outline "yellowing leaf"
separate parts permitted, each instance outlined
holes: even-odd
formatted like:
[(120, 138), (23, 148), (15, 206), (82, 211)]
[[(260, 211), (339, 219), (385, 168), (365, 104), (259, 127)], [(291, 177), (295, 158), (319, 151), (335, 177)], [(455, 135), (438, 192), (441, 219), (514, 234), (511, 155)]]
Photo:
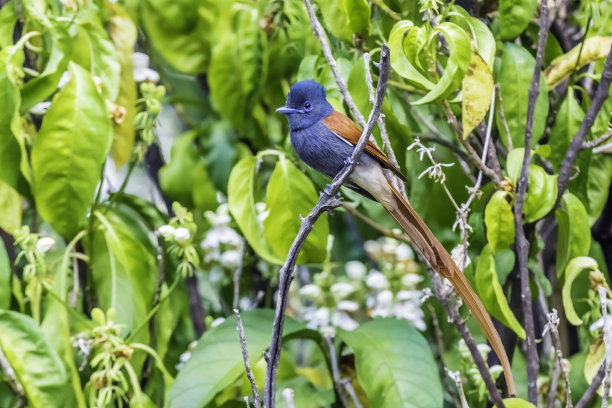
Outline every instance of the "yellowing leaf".
[(524, 400), (519, 398), (507, 398), (503, 400), (503, 401), (506, 407), (507, 408), (535, 408), (535, 406), (527, 401)]
[(569, 322), (577, 326), (583, 323), (582, 319), (578, 315), (575, 310), (573, 300), (571, 296), (572, 286), (574, 281), (583, 270), (598, 270), (598, 263), (592, 258), (584, 256), (580, 256), (572, 259), (568, 264), (565, 273), (565, 282), (562, 289), (562, 298), (566, 316)]
[(20, 194), (0, 178), (0, 227), (10, 234), (11, 234), (21, 226), (22, 212), (22, 200)]
[(555, 58), (545, 70), (546, 83), (548, 87), (555, 87), (570, 75), (574, 70), (578, 70), (587, 64), (596, 60), (604, 58), (609, 54), (612, 43), (612, 37), (608, 36), (597, 36), (586, 39), (582, 48), (580, 44), (575, 47), (567, 53)]
[[(600, 368), (605, 356), (605, 347), (602, 338), (598, 338), (589, 348), (589, 352), (586, 358), (584, 366), (584, 374), (585, 378), (589, 384), (591, 384), (599, 369)], [(600, 386), (597, 392), (600, 396), (603, 395), (603, 386)]]
[(489, 67), (482, 57), (473, 49), (469, 66), (462, 82), (463, 95), (462, 108), (462, 116), (463, 138), (467, 138), (472, 131), (485, 117), (490, 106), (494, 83), (491, 71)]

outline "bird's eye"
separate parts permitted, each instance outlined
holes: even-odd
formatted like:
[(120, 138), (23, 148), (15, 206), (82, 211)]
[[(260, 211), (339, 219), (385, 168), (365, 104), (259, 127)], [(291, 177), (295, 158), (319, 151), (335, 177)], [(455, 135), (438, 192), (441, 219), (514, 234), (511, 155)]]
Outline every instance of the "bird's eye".
[(304, 110), (307, 112), (310, 112), (312, 109), (312, 105), (310, 101), (306, 101), (303, 106), (304, 106)]

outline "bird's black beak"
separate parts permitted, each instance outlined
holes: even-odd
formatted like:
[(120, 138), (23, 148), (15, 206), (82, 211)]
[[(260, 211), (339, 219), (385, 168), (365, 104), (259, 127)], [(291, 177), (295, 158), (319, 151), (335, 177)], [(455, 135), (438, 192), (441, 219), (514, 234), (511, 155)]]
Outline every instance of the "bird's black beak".
[(298, 109), (291, 108), (287, 106), (283, 106), (276, 109), (276, 112), (287, 114), (302, 113), (302, 111)]

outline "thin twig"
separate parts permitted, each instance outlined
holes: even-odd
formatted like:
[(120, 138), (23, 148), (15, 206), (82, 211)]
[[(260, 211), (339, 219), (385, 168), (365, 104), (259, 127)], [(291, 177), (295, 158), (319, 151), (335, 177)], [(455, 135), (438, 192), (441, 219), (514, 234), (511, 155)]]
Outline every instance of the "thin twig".
[[(379, 66), (380, 74), (376, 95), (376, 103), (371, 112), (368, 121), (356, 146), (351, 155), (346, 161), (344, 167), (326, 187), (320, 197), (318, 202), (306, 217), (302, 219), (301, 227), (289, 250), (288, 255), (280, 271), (278, 295), (273, 326), (273, 332), (267, 356), (267, 367), (264, 397), (264, 407), (269, 408), (275, 408), (275, 389), (277, 370), (280, 359), (283, 325), (289, 290), (297, 257), (308, 235), (314, 226), (314, 224), (321, 214), (340, 205), (341, 201), (335, 198), (339, 188), (356, 166), (358, 158), (364, 150), (381, 111), (388, 78), (390, 64), (388, 47), (385, 43), (381, 47), (381, 58)], [(309, 0), (305, 0), (311, 17), (315, 19)], [(313, 23), (313, 27), (320, 27), (318, 21)]]
[(379, 7), (382, 10), (392, 18), (397, 21), (401, 21), (401, 16), (387, 6), (383, 1), (384, 0), (372, 0), (372, 3)]
[(243, 239), (242, 244), (241, 256), (239, 264), (234, 274), (234, 287), (233, 300), (232, 304), (234, 309), (238, 309), (239, 304), (240, 288), (240, 284), (244, 261), (246, 256), (247, 248), (247, 243)]
[(529, 170), (533, 132), (533, 126), (536, 100), (539, 94), (541, 73), (544, 55), (544, 49), (548, 34), (548, 1), (542, 1), (540, 11), (540, 24), (534, 71), (528, 93), (528, 100), (523, 162), (517, 188), (516, 200), (514, 208), (514, 219), (516, 234), (516, 246), (518, 254), (518, 264), (520, 276), (521, 298), (526, 336), (525, 347), (526, 351), (528, 400), (533, 404), (537, 404), (537, 376), (539, 368), (539, 364), (535, 338), (535, 330), (531, 297), (531, 292), (529, 284), (528, 253), (530, 244), (525, 235), (522, 215), (528, 183)]
[(603, 361), (597, 373), (593, 379), (585, 392), (577, 403), (573, 408), (585, 408), (591, 401), (596, 394), (598, 390), (602, 383), (605, 373), (606, 362)]
[(495, 85), (495, 89), (497, 97), (498, 105), (497, 103), (498, 109), (498, 113), (506, 134), (507, 146), (508, 150), (512, 150), (513, 146), (510, 132), (508, 124), (505, 115), (502, 102), (502, 98), (500, 89), (501, 88), (499, 83)]
[(250, 383), (253, 396), (253, 404), (255, 408), (261, 408), (257, 387), (252, 370), (249, 363), (248, 354), (244, 330), (243, 324), (240, 315), (239, 311), (236, 307), (233, 311), (234, 311), (237, 321), (237, 330), (239, 334), (242, 352), (246, 373)]
[[(384, 148), (391, 163), (398, 168), (400, 168), (397, 159), (393, 150), (386, 130), (385, 121), (385, 116), (382, 112), (378, 119), (378, 124)], [(369, 94), (369, 101), (373, 106), (375, 102), (375, 94), (372, 82), (372, 77), (370, 67), (370, 54), (366, 52), (363, 56), (365, 71), (366, 81)], [(387, 179), (390, 176), (393, 181), (395, 186), (404, 197), (406, 197), (406, 193), (404, 184), (401, 179), (390, 171), (386, 169)]]
[(328, 335), (323, 335), (324, 339), (327, 343), (330, 354), (330, 360), (332, 375), (332, 379), (338, 395), (340, 399), (343, 406), (346, 407), (350, 406), (346, 390), (343, 385), (338, 363), (334, 342), (332, 337)]
[(612, 131), (608, 131), (608, 132), (601, 136), (591, 141), (584, 141), (581, 148), (584, 150), (585, 149), (589, 149), (594, 148), (600, 145), (612, 137)]
[(355, 119), (363, 130), (366, 126), (366, 122), (363, 115), (362, 115), (349, 92), (347, 85), (340, 73), (335, 60), (333, 56), (329, 45), (327, 42), (325, 33), (314, 11), (310, 0), (303, 0), (307, 10), (311, 23), (312, 28), (321, 45), (323, 53), (330, 67), (339, 89), (345, 100)]
[(606, 153), (612, 153), (612, 143), (608, 143), (608, 144), (601, 145), (594, 148), (593, 148), (592, 152), (593, 154)]
[(450, 378), (454, 381), (459, 392), (460, 398), (460, 407), (463, 408), (469, 408), (465, 395), (462, 384), (461, 376), (459, 371), (454, 372), (445, 367), (444, 367), (446, 372)]
[[(80, 284), (79, 279), (78, 258), (75, 256), (72, 257), (73, 265), (73, 287), (68, 296), (67, 302), (70, 307), (75, 307), (78, 299), (79, 289)], [(73, 254), (76, 255), (77, 253), (76, 244), (72, 249)]]
[(343, 202), (342, 207), (352, 214), (360, 219), (364, 222), (369, 226), (373, 228), (379, 232), (383, 235), (397, 240), (405, 243), (412, 244), (412, 242), (408, 236), (406, 235), (396, 233), (392, 230), (384, 227), (378, 223), (348, 204), (344, 203)]
[(607, 408), (610, 389), (610, 372), (612, 364), (612, 326), (610, 325), (612, 318), (609, 318), (608, 314), (609, 306), (609, 302), (607, 298), (607, 289), (603, 286), (599, 286), (599, 291), (602, 314), (603, 322), (603, 336), (605, 352), (604, 363), (605, 361), (605, 370), (603, 382), (602, 408)]
[(556, 384), (559, 373), (563, 376), (566, 393), (566, 408), (572, 408), (571, 391), (569, 380), (569, 370), (563, 358), (561, 348), (561, 343), (558, 330), (559, 320), (557, 310), (553, 308), (551, 313), (547, 313), (547, 321), (542, 334), (543, 338), (547, 332), (550, 333), (556, 356), (555, 372), (552, 381), (548, 398), (547, 407), (551, 407), (556, 393)]
[[(451, 291), (444, 288), (442, 281), (439, 275), (428, 266), (428, 271), (432, 280), (434, 289), (434, 293), (436, 297), (442, 304), (446, 311), (450, 321), (457, 329), (461, 335), (472, 356), (474, 362), (477, 367), (490, 395), (492, 402), (499, 408), (505, 407), (504, 403), (496, 387), (487, 365), (480, 352), (473, 337), (459, 313), (457, 305), (451, 301), (450, 296)], [(426, 260), (423, 260), (426, 266)]]
[(563, 195), (569, 182), (573, 167), (579, 152), (581, 151), (587, 135), (591, 128), (594, 122), (596, 117), (608, 96), (610, 85), (612, 81), (612, 46), (610, 52), (607, 57), (600, 81), (590, 106), (576, 134), (572, 140), (563, 160), (559, 173), (558, 182), (558, 195), (555, 207), (559, 206)]

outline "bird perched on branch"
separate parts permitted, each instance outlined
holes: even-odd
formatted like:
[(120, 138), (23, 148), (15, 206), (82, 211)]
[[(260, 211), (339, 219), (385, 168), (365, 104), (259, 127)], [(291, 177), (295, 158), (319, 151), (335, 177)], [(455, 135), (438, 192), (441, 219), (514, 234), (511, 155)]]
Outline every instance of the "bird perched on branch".
[[(404, 197), (383, 174), (383, 169), (390, 170), (405, 182), (405, 177), (401, 172), (376, 145), (369, 141), (354, 170), (348, 177), (345, 185), (369, 198), (379, 202), (390, 214), (407, 234), (415, 246), (435, 271), (450, 281), (479, 323), (500, 360), (504, 369), (506, 381), (510, 395), (515, 395), (515, 387), (509, 362), (498, 333), (482, 303), (471, 287), (463, 273), (457, 266), (449, 254)], [(354, 122), (342, 113), (336, 111), (326, 99), (326, 93), (323, 86), (313, 80), (304, 80), (293, 85), (288, 95), (286, 106), (276, 109), (287, 116), (291, 133), (291, 141), (299, 157), (312, 168), (332, 178), (341, 171), (359, 140), (362, 132)]]

